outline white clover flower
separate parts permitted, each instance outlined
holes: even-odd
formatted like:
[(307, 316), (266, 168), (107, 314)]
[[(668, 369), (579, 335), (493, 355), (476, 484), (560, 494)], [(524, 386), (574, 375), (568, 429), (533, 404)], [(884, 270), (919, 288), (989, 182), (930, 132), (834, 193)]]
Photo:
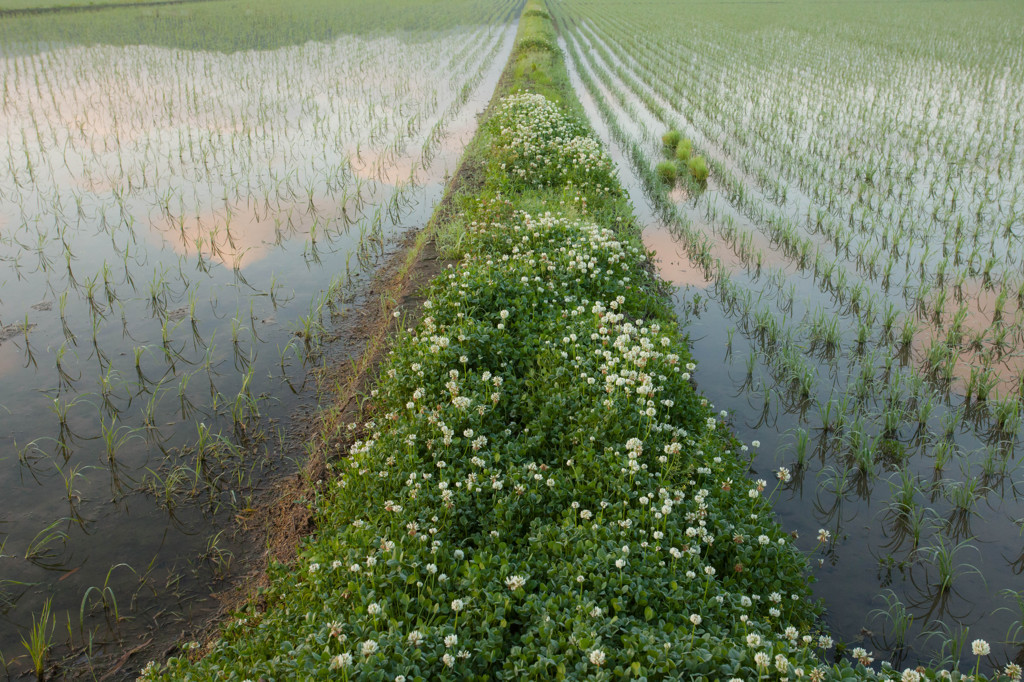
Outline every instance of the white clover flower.
[(769, 655), (762, 651), (756, 653), (754, 657), (755, 664), (760, 668), (765, 668), (769, 665), (770, 661)]
[(408, 642), (412, 645), (418, 647), (422, 644), (426, 637), (418, 630), (411, 631), (407, 637)]
[(505, 581), (507, 587), (512, 591), (514, 591), (524, 587), (526, 583), (526, 578), (519, 575), (510, 575)]
[(451, 608), (454, 612), (458, 613), (463, 609), (465, 605), (463, 599), (456, 599), (451, 602)]
[(367, 606), (367, 613), (372, 616), (378, 615), (383, 611), (382, 607), (379, 603), (375, 602), (371, 603)]
[(977, 656), (988, 656), (991, 652), (991, 648), (987, 641), (980, 639), (975, 639), (971, 645), (973, 654)]
[(351, 654), (347, 652), (332, 657), (329, 668), (333, 670), (341, 669), (349, 667), (353, 662), (353, 658)]
[(604, 664), (606, 660), (606, 656), (604, 652), (600, 649), (593, 649), (589, 654), (588, 658), (592, 664), (599, 667)]
[(361, 646), (361, 652), (364, 657), (368, 657), (372, 655), (377, 652), (378, 648), (378, 643), (374, 640), (368, 640), (363, 642)]
[(449, 653), (445, 653), (442, 658), (444, 665), (448, 667), (453, 667), (455, 663), (455, 658)]
[(444, 643), (446, 648), (451, 648), (457, 645), (458, 641), (458, 637), (455, 633), (444, 636)]
[(698, 614), (694, 613), (689, 616), (690, 622), (695, 626), (700, 625), (702, 621), (702, 617)]

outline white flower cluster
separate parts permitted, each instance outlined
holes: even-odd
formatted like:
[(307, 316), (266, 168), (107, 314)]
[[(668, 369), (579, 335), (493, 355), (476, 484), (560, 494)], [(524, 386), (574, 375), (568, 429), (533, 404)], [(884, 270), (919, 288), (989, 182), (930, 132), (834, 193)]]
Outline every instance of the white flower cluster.
[(499, 145), (504, 152), (504, 170), (510, 176), (531, 186), (543, 187), (564, 184), (570, 179), (575, 180), (578, 187), (596, 185), (609, 192), (615, 191), (613, 181), (614, 167), (610, 158), (597, 142), (584, 134), (585, 130), (580, 124), (565, 115), (556, 104), (538, 94), (525, 93), (506, 97), (495, 117), (495, 124), (499, 129)]

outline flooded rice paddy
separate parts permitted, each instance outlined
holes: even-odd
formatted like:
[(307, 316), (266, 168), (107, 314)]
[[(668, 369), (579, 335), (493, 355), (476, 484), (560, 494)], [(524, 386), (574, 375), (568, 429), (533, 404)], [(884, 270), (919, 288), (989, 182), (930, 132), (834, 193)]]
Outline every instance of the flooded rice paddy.
[[(404, 27), (352, 34), (353, 27), (374, 23), (366, 6), (341, 7), (319, 17), (313, 41), (300, 33), (310, 18), (295, 19), (291, 40), (261, 41), (263, 12), (275, 16), (282, 8), (199, 3), (171, 9), (133, 8), (50, 16), (47, 34), (33, 17), (23, 33), (5, 30), (0, 50), (0, 581), (0, 672), (15, 677), (30, 669), (28, 628), (46, 612), (51, 655), (85, 671), (94, 656), (115, 656), (152, 640), (153, 631), (188, 633), (191, 618), (215, 607), (210, 598), (242, 554), (232, 524), (248, 517), (274, 474), (300, 467), (304, 451), (287, 437), (291, 418), (313, 410), (317, 376), (330, 352), (329, 333), (404, 232), (425, 224), (493, 89), (514, 38), (515, 3), (454, 3), (411, 31)], [(230, 36), (231, 50), (172, 45), (180, 27), (214, 17)], [(382, 26), (399, 9), (384, 2), (376, 8)], [(425, 17), (423, 3), (407, 3), (413, 21)], [(127, 25), (151, 40), (134, 43)], [(81, 27), (82, 42), (66, 40)]]
[[(825, 601), (827, 622), (837, 640), (900, 665), (972, 659), (967, 643), (980, 637), (992, 643), (991, 667), (1024, 657), (1024, 475), (1020, 469), (1024, 339), (1024, 194), (1024, 52), (1018, 40), (1024, 19), (1011, 3), (948, 3), (942, 15), (927, 7), (840, 2), (809, 15), (799, 3), (707, 5), (679, 2), (637, 7), (623, 2), (554, 2), (575, 85), (602, 138), (610, 145), (664, 277), (675, 286), (677, 313), (686, 321), (698, 363), (697, 384), (719, 409), (726, 409), (741, 440), (760, 443), (752, 477), (789, 479), (773, 501), (781, 522), (811, 555), (817, 594)], [(712, 168), (706, 186), (687, 179), (673, 188), (660, 183), (652, 168), (665, 157), (661, 135), (678, 129)]]

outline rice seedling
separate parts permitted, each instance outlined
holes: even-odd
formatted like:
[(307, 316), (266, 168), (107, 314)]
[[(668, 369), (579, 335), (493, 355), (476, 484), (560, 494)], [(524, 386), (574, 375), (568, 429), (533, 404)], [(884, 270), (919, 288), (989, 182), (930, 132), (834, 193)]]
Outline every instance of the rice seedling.
[(694, 156), (686, 162), (687, 169), (695, 181), (699, 183), (706, 183), (709, 173), (708, 167), (706, 161), (703, 156)]
[(904, 650), (907, 644), (907, 634), (914, 621), (914, 616), (908, 610), (897, 594), (891, 590), (886, 590), (880, 596), (885, 606), (871, 612), (868, 617), (883, 620), (882, 645), (885, 649), (893, 652), (895, 658), (892, 662), (897, 668), (901, 666), (903, 658), (905, 654)]
[(22, 637), (22, 645), (27, 650), (32, 664), (32, 668), (37, 680), (44, 681), (48, 655), (53, 645), (52, 638), (55, 625), (51, 616), (52, 598), (47, 598), (43, 603), (38, 619), (33, 615), (31, 627), (29, 631), (29, 637), (27, 641)]
[(660, 161), (655, 168), (655, 171), (663, 183), (670, 184), (676, 183), (677, 175), (677, 169), (675, 164), (670, 161)]
[(936, 653), (933, 658), (938, 666), (958, 668), (960, 663), (961, 657), (968, 640), (970, 629), (964, 626), (951, 626), (940, 620), (936, 620), (931, 623), (929, 628), (924, 634), (925, 641), (929, 642), (937, 638), (939, 642)]
[(964, 551), (970, 549), (977, 552), (977, 548), (967, 540), (963, 540), (955, 544), (948, 543), (940, 534), (935, 543), (920, 550), (929, 562), (926, 569), (934, 572), (930, 584), (941, 593), (948, 592), (954, 588), (956, 582), (971, 574), (983, 579), (981, 571), (972, 564), (960, 561), (957, 556)]
[(1020, 429), (1021, 421), (1021, 404), (1020, 399), (1016, 399), (1012, 397), (1008, 397), (993, 401), (993, 409), (992, 411), (995, 431), (1001, 436), (1011, 440), (1016, 436)]
[[(79, 624), (85, 623), (86, 612), (94, 609), (98, 606), (102, 608), (105, 616), (115, 631), (121, 620), (121, 615), (111, 581), (112, 574), (119, 568), (127, 568), (134, 576), (137, 572), (129, 565), (125, 563), (119, 563), (108, 569), (102, 587), (91, 586), (84, 592), (79, 609)], [(95, 592), (95, 596), (90, 603), (90, 598)]]
[(692, 142), (689, 138), (684, 138), (679, 140), (675, 148), (675, 157), (677, 161), (685, 162), (689, 162), (692, 155)]
[(220, 545), (223, 531), (218, 531), (207, 539), (206, 544), (206, 548), (200, 558), (209, 563), (212, 567), (216, 576), (223, 577), (227, 574), (229, 570), (234, 557), (233, 553)]
[(661, 138), (662, 143), (666, 151), (670, 152), (675, 149), (682, 139), (682, 134), (677, 130), (670, 130), (663, 134)]
[[(50, 562), (61, 552), (69, 537), (67, 532), (61, 527), (69, 519), (61, 518), (52, 522), (35, 534), (26, 547), (24, 558), (34, 562)], [(58, 544), (62, 549), (57, 549)]]

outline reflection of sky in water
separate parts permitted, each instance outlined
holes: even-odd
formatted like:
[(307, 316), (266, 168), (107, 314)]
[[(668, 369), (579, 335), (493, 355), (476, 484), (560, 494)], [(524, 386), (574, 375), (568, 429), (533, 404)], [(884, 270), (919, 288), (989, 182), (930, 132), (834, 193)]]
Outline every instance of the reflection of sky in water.
[[(265, 256), (270, 245), (280, 245), (281, 225), (289, 238), (305, 237), (314, 225), (324, 232), (359, 219), (363, 203), (372, 205), (393, 186), (425, 181), (416, 149), (425, 142), (423, 122), (435, 120), (453, 102), (459, 83), (432, 76), (451, 59), (450, 40), (406, 45), (394, 38), (370, 40), (346, 36), (328, 45), (315, 43), (270, 52), (200, 53), (152, 48), (71, 48), (5, 60), (10, 92), (0, 130), (18, 182), (0, 188), (12, 204), (0, 203), (6, 221), (52, 229), (68, 218), (103, 216), (111, 222), (147, 223), (181, 254), (199, 249), (224, 265), (242, 267)], [(345, 217), (334, 215), (343, 203), (349, 211)], [(69, 87), (51, 87), (53, 80), (70, 83)], [(130, 202), (135, 209), (125, 216), (123, 205)], [(48, 79), (36, 85), (40, 72)]]
[(691, 263), (683, 248), (667, 229), (648, 229), (643, 232), (644, 245), (656, 254), (656, 262), (660, 276), (665, 280), (677, 286), (691, 285), (702, 288), (710, 283), (699, 266)]

